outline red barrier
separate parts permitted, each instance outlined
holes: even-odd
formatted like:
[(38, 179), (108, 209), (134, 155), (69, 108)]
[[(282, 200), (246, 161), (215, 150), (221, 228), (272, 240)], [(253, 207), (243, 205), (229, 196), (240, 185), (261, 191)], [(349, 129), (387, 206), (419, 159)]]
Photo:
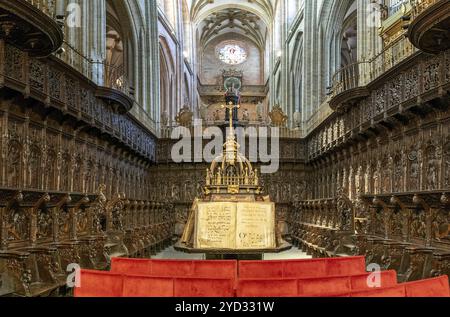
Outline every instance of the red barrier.
[(130, 275), (137, 275), (155, 277), (177, 277), (214, 278), (237, 279), (237, 261), (217, 261), (173, 260), (161, 260), (113, 258), (111, 262), (111, 272)]
[(297, 279), (286, 279), (284, 280), (240, 280), (238, 283), (237, 293), (237, 297), (296, 297), (298, 292)]
[(283, 261), (240, 261), (238, 265), (238, 274), (239, 278), (251, 279), (266, 278), (283, 278)]
[(125, 276), (124, 279), (123, 293), (123, 297), (174, 297), (174, 279), (170, 278), (160, 278), (140, 276)]
[(430, 279), (405, 283), (404, 286), (406, 290), (406, 296), (409, 297), (450, 297), (449, 280), (447, 274), (439, 277)]
[(331, 278), (325, 278), (303, 279), (298, 280), (298, 297), (331, 297), (344, 294), (347, 294), (351, 292), (351, 282), (349, 277), (335, 277)]
[(323, 277), (327, 276), (327, 262), (323, 259), (312, 259), (310, 260), (286, 261), (282, 263), (283, 269), (283, 277), (288, 278), (308, 278)]
[(234, 284), (234, 280), (230, 279), (213, 279), (191, 278), (175, 278), (174, 281), (174, 296), (177, 297), (235, 297)]
[(223, 278), (236, 280), (238, 272), (237, 266), (238, 267), (237, 261), (233, 260), (224, 260), (222, 261), (193, 261), (194, 265), (194, 269), (193, 274), (194, 277), (205, 278)]
[(193, 261), (179, 260), (150, 260), (151, 264), (151, 276), (156, 277), (188, 277), (193, 276)]
[(368, 291), (356, 292), (351, 293), (350, 297), (405, 297), (406, 295), (405, 287), (402, 285), (398, 285), (398, 286), (383, 288), (379, 288)]
[(115, 274), (107, 272), (96, 271), (86, 270), (80, 270), (80, 287), (76, 287), (74, 290), (74, 297), (121, 297), (123, 290), (123, 276), (119, 274)]
[[(337, 277), (310, 278), (296, 279), (240, 279), (238, 285), (238, 296), (265, 296), (269, 297), (288, 296), (311, 297), (325, 297), (348, 296), (353, 292), (359, 292), (367, 290), (371, 290), (369, 280), (371, 273), (366, 273), (360, 275)], [(380, 285), (385, 288), (392, 287), (397, 285), (397, 277), (395, 271), (382, 271), (379, 276)], [(293, 280), (297, 280), (297, 290), (290, 289), (289, 287)], [(283, 289), (276, 289), (278, 282)], [(372, 282), (379, 282), (377, 280)]]
[(399, 286), (385, 288), (381, 288), (375, 289), (368, 291), (364, 291), (354, 292), (349, 295), (352, 297), (405, 297), (406, 293), (404, 285), (397, 285)]
[(356, 257), (351, 257), (329, 258), (325, 259), (327, 263), (327, 269), (326, 276), (348, 276), (362, 274), (366, 273), (365, 257), (361, 256)]
[[(378, 287), (385, 288), (397, 286), (398, 282), (397, 281), (397, 274), (395, 270), (390, 270), (388, 271), (384, 271), (372, 273), (368, 273), (360, 275), (350, 277), (352, 291), (358, 291), (373, 290), (374, 286)], [(377, 282), (380, 282), (380, 285), (377, 285)]]
[(301, 260), (269, 261), (240, 261), (238, 267), (239, 277), (248, 279), (255, 278), (266, 278), (270, 279), (279, 278), (308, 278), (357, 275), (365, 273), (365, 257), (343, 257), (341, 258), (331, 258), (315, 259)]
[(115, 258), (111, 258), (111, 272), (119, 274), (127, 274), (147, 276), (151, 276), (151, 260), (145, 259), (137, 259)]
[[(386, 297), (450, 297), (448, 276), (406, 283), (397, 285), (396, 271), (383, 271), (378, 274), (364, 272), (364, 257), (350, 257), (348, 258), (300, 260), (274, 261), (239, 261), (239, 280), (237, 279), (238, 263), (233, 261), (151, 260), (127, 259), (112, 259), (112, 273), (99, 271), (81, 270), (81, 286), (75, 289), (75, 297), (235, 297), (235, 286), (237, 286), (237, 297), (313, 297), (317, 296)], [(380, 288), (372, 289), (372, 285), (376, 285), (379, 276)]]

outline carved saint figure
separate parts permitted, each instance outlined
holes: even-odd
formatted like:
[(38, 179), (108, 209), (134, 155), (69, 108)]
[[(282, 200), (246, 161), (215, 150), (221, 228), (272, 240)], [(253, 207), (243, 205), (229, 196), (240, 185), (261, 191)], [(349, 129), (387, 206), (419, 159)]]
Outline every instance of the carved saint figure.
[(450, 155), (446, 158), (445, 165), (445, 187), (446, 187), (450, 186)]
[(364, 175), (365, 183), (365, 193), (369, 193), (370, 175), (371, 171), (370, 173), (370, 164), (367, 164), (366, 169), (366, 171)]
[(206, 184), (207, 186), (211, 185), (211, 173), (209, 169), (207, 169), (206, 174)]
[(414, 237), (421, 238), (425, 238), (426, 234), (425, 223), (425, 214), (424, 212), (420, 212), (419, 214), (415, 212), (415, 213), (412, 214), (411, 231), (411, 235)]
[(437, 170), (434, 162), (430, 162), (428, 168), (427, 179), (428, 185), (428, 189), (431, 190), (436, 189), (437, 181)]
[(359, 166), (357, 170), (357, 173), (355, 177), (355, 186), (357, 195), (358, 195), (362, 194), (363, 190), (363, 187), (361, 183), (362, 171), (362, 166)]
[(403, 174), (401, 157), (397, 156), (394, 161), (394, 186), (393, 191), (395, 192), (399, 192), (403, 191), (402, 185), (403, 183)]
[(248, 111), (249, 110), (245, 108), (243, 111), (242, 120), (245, 121), (250, 121), (250, 115)]
[(220, 111), (218, 110), (217, 109), (214, 113), (214, 117), (213, 115), (214, 121), (218, 121), (222, 120), (220, 118)]
[(258, 121), (262, 121), (263, 119), (263, 113), (264, 107), (262, 102), (260, 102), (262, 101), (258, 102), (257, 107), (256, 105), (257, 119)]
[(51, 218), (49, 214), (45, 212), (40, 211), (38, 217), (38, 228), (37, 235), (38, 239), (43, 238), (48, 236), (51, 225)]
[(216, 181), (217, 185), (222, 185), (222, 170), (219, 166), (216, 177)]
[(245, 185), (249, 185), (249, 176), (248, 169), (249, 168), (245, 167), (244, 178), (244, 183)]
[(199, 108), (199, 113), (202, 120), (207, 120), (208, 110), (208, 105), (204, 103), (203, 102)]
[(410, 190), (417, 190), (419, 186), (419, 171), (418, 152), (414, 150), (413, 149), (408, 156), (409, 162), (410, 160), (409, 182), (410, 186)]
[(437, 159), (437, 148), (434, 146), (429, 146), (427, 149), (427, 160), (426, 173), (427, 189), (432, 190), (436, 189), (438, 186), (438, 168), (439, 162)]
[(20, 170), (21, 154), (19, 142), (11, 141), (8, 147), (8, 184), (10, 184), (14, 187), (18, 187), (18, 181), (20, 178)]
[(254, 184), (256, 187), (259, 183), (258, 171), (256, 169), (254, 172)]
[(373, 178), (373, 183), (374, 187), (373, 190), (375, 194), (379, 194), (379, 173), (378, 169), (374, 171)]
[(444, 167), (445, 171), (444, 176), (444, 183), (445, 187), (450, 187), (450, 142), (445, 145)]

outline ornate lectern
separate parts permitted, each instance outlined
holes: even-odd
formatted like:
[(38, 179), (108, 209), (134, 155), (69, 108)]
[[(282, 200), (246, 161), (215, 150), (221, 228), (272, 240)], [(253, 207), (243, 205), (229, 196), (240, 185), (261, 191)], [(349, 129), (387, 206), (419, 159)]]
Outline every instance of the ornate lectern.
[[(202, 199), (198, 198), (194, 201), (182, 238), (175, 246), (177, 250), (190, 253), (205, 253), (208, 259), (262, 259), (262, 254), (270, 252), (278, 252), (289, 249), (291, 245), (281, 239), (281, 234), (277, 233), (275, 203), (271, 202), (269, 196), (264, 196), (260, 184), (259, 172), (244, 155), (239, 152), (239, 145), (236, 140), (232, 120), (228, 120), (230, 124), (226, 141), (223, 148), (223, 154), (217, 157), (212, 163), (210, 168), (206, 170), (205, 195)], [(226, 107), (231, 119), (234, 110), (240, 107), (230, 102)]]

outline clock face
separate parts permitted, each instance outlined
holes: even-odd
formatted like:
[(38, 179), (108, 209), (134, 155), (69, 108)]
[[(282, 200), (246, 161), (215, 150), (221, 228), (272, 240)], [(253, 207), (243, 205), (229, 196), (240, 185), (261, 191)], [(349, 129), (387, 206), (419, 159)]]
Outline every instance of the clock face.
[(226, 44), (218, 48), (218, 56), (221, 61), (226, 64), (232, 65), (236, 65), (241, 64), (247, 60), (248, 55), (245, 49), (241, 46), (237, 44)]
[(230, 77), (224, 80), (224, 86), (225, 90), (229, 90), (229, 89), (233, 88), (237, 90), (240, 90), (242, 85), (240, 79), (235, 77)]

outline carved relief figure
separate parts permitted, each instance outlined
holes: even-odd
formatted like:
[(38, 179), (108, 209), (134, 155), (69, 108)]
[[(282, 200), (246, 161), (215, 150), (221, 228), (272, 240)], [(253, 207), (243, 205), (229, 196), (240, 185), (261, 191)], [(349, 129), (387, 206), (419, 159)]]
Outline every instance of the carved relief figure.
[(41, 164), (41, 152), (38, 146), (32, 146), (30, 150), (29, 160), (28, 165), (28, 183), (30, 188), (39, 188), (40, 184), (39, 183), (39, 179), (41, 174), (40, 170)]
[(370, 191), (370, 183), (371, 167), (369, 163), (368, 163), (366, 167), (366, 170), (364, 175), (365, 183), (365, 193), (369, 193)]
[(10, 211), (8, 219), (8, 241), (21, 240), (26, 240), (29, 236), (29, 232), (28, 219), (24, 213), (24, 212), (14, 209)]
[(410, 191), (418, 190), (419, 188), (419, 176), (420, 170), (418, 158), (418, 153), (416, 150), (412, 150), (409, 154), (408, 156), (409, 162), (409, 177), (408, 182)]
[(438, 240), (439, 241), (449, 236), (450, 223), (448, 217), (446, 213), (441, 211), (442, 210), (435, 210), (433, 211), (434, 215), (431, 226), (432, 235), (432, 239)]
[(19, 183), (21, 170), (20, 165), (21, 167), (21, 145), (16, 141), (11, 141), (8, 146), (8, 157), (7, 174), (7, 178), (8, 184), (11, 184), (11, 187), (19, 188)]
[(426, 235), (426, 224), (425, 217), (426, 217), (424, 212), (420, 211), (421, 212), (416, 212), (412, 213), (411, 222), (411, 237), (420, 238), (425, 239)]
[(393, 235), (401, 237), (402, 236), (403, 220), (402, 213), (398, 210), (397, 210), (392, 213), (390, 224), (391, 231)]
[(89, 160), (86, 166), (85, 179), (85, 191), (89, 193), (89, 192), (93, 192), (92, 180), (92, 176), (94, 167), (94, 164), (92, 160)]
[(51, 233), (52, 225), (52, 218), (51, 216), (48, 212), (41, 210), (38, 211), (37, 224), (37, 238), (40, 239), (50, 237)]
[(69, 190), (69, 173), (70, 167), (71, 157), (69, 152), (65, 152), (62, 156), (61, 160), (60, 181), (60, 190)]
[(250, 121), (250, 115), (248, 109), (245, 108), (242, 113), (242, 120), (245, 121)]
[(436, 148), (437, 147), (431, 146), (427, 148), (427, 165), (426, 169), (427, 185), (427, 189), (432, 190), (437, 189), (438, 185), (438, 177), (439, 165), (438, 161), (436, 157)]
[(362, 183), (363, 167), (360, 165), (358, 168), (356, 177), (355, 182), (356, 192), (357, 196), (358, 196), (363, 193), (364, 188), (364, 184)]
[(394, 185), (393, 192), (402, 192), (403, 190), (403, 171), (402, 160), (400, 155), (396, 155), (393, 163), (394, 165)]
[(200, 107), (199, 108), (200, 118), (203, 120), (207, 120), (208, 118), (208, 105), (205, 103), (201, 103)]
[(258, 103), (256, 107), (257, 119), (259, 121), (263, 121), (263, 115), (264, 107), (262, 102), (261, 101), (259, 102)]
[(444, 160), (444, 166), (445, 170), (444, 175), (444, 187), (448, 188), (449, 186), (450, 188), (450, 142), (449, 142), (445, 145)]
[(382, 162), (378, 161), (375, 169), (373, 175), (373, 191), (375, 194), (379, 194), (380, 192), (380, 175), (381, 163)]
[(380, 167), (382, 171), (382, 181), (381, 179), (382, 187), (382, 193), (387, 193), (391, 192), (390, 184), (391, 184), (392, 167), (393, 163), (391, 158), (390, 157), (386, 159), (385, 159), (382, 164), (382, 168)]

